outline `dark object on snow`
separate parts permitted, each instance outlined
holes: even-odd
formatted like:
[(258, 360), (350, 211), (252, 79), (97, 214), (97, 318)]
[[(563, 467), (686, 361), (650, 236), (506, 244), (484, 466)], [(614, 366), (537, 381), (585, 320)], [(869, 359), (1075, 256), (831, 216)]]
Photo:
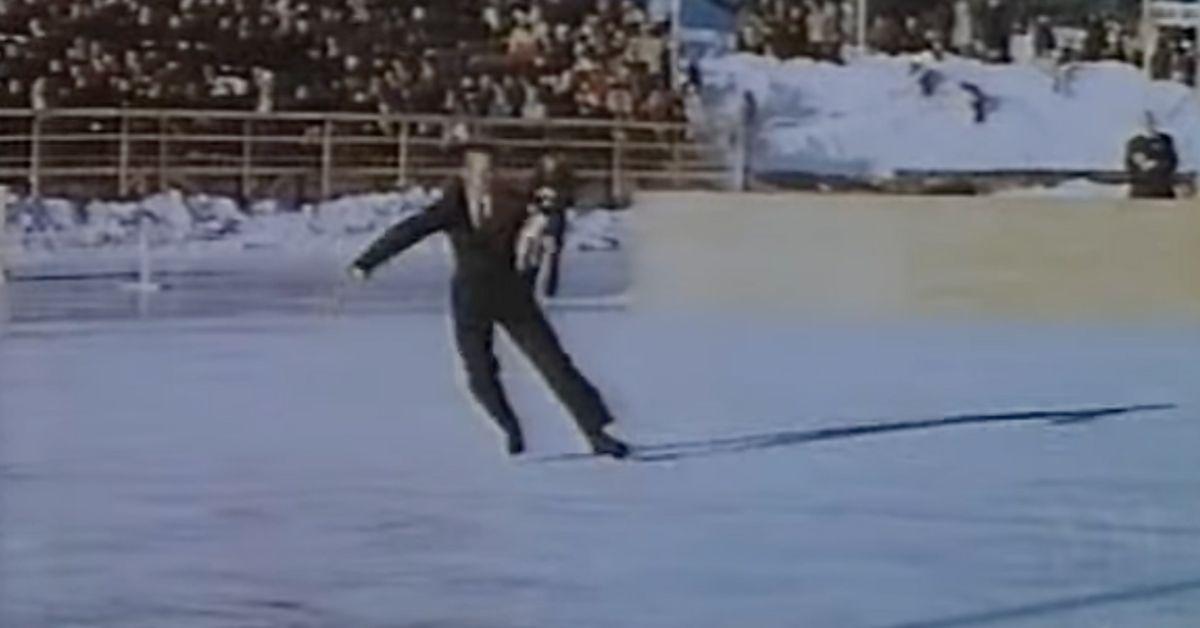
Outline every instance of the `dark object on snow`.
[(977, 85), (973, 83), (964, 81), (960, 83), (960, 87), (969, 94), (974, 123), (979, 124), (986, 122), (987, 115), (995, 109), (997, 105), (996, 99), (988, 95)]
[(931, 97), (945, 81), (945, 77), (940, 71), (918, 63), (912, 65), (909, 72), (916, 75), (919, 88), (923, 97)]
[(403, 221), (383, 233), (352, 265), (367, 275), (384, 262), (435, 232), (447, 234), (457, 261), (451, 290), (455, 340), (468, 377), (469, 390), (508, 437), (508, 451), (514, 455), (523, 451), (522, 429), (498, 378), (499, 364), (493, 351), (494, 327), (502, 326), (519, 349), (526, 355), (570, 412), (595, 452), (616, 456), (621, 448), (602, 430), (614, 420), (599, 393), (574, 365), (543, 313), (529, 286), (514, 267), (516, 238), (527, 216), (527, 196), (500, 184), (489, 184), (484, 201), (478, 200), (472, 212), (465, 180), (457, 177), (444, 187), (444, 198), (425, 211)]
[(1130, 177), (1131, 185), (1130, 198), (1175, 198), (1174, 180), (1178, 164), (1178, 158), (1172, 137), (1168, 134), (1156, 130), (1151, 122), (1148, 129), (1129, 140), (1126, 147), (1126, 169)]

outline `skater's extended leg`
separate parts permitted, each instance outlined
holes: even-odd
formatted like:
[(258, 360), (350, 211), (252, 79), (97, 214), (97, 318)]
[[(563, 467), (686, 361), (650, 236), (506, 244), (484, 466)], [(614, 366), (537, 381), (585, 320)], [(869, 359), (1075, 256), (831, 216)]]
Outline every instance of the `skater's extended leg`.
[(557, 336), (540, 310), (533, 308), (519, 316), (505, 317), (500, 321), (514, 342), (531, 361), (554, 392), (571, 413), (582, 431), (597, 452), (613, 455), (624, 456), (627, 452), (626, 446), (603, 432), (604, 427), (612, 422), (612, 417), (600, 394), (576, 367), (561, 346)]
[(456, 305), (454, 325), (457, 348), (467, 376), (467, 384), (472, 394), (507, 436), (509, 454), (520, 454), (524, 449), (523, 435), (515, 414), (499, 381), (499, 364), (493, 352), (493, 322), (484, 317), (475, 316)]

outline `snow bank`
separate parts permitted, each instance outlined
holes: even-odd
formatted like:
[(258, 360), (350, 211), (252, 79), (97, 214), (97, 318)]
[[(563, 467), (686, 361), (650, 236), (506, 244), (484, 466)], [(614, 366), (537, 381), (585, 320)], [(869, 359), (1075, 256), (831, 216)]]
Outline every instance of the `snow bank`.
[[(276, 200), (263, 200), (243, 207), (231, 198), (207, 195), (186, 196), (173, 190), (136, 201), (121, 202), (94, 200), (79, 203), (65, 199), (19, 199), (9, 204), (2, 242), (12, 261), (21, 262), (67, 256), (74, 258), (91, 253), (131, 254), (135, 250), (143, 218), (152, 247), (187, 254), (191, 256), (229, 256), (248, 249), (274, 249), (293, 252), (343, 251), (346, 240), (365, 239), (410, 214), (426, 208), (440, 196), (440, 191), (416, 187), (405, 190), (343, 197), (289, 211)], [(620, 249), (624, 236), (623, 219), (611, 211), (574, 212), (567, 238), (568, 249), (579, 251)]]
[(1072, 179), (1053, 186), (1005, 189), (995, 192), (991, 196), (1006, 198), (1036, 198), (1059, 199), (1124, 199), (1129, 198), (1129, 186), (1097, 183), (1084, 179)]
[(250, 245), (283, 245), (319, 236), (349, 234), (375, 229), (429, 204), (429, 195), (422, 188), (407, 191), (339, 199), (297, 212), (281, 212), (278, 203), (257, 203), (244, 210), (234, 199), (200, 194), (186, 197), (176, 189), (135, 201), (92, 200), (80, 203), (65, 199), (21, 199), (10, 205), (5, 231), (5, 242), (16, 252), (34, 250), (121, 248), (135, 244), (143, 220), (154, 246), (186, 246), (195, 242), (220, 241)]
[[(1113, 62), (1080, 64), (1061, 71), (1030, 65), (990, 65), (957, 57), (938, 61), (925, 58), (866, 57), (838, 65), (802, 59), (783, 61), (743, 54), (708, 60), (703, 67), (706, 84), (722, 95), (712, 113), (727, 119), (736, 115), (747, 94), (753, 96), (761, 131), (756, 149), (759, 168), (860, 176), (886, 176), (898, 170), (1122, 170), (1124, 142), (1137, 130), (1145, 110), (1153, 111), (1163, 128), (1175, 136), (1184, 170), (1200, 167), (1200, 104), (1184, 85), (1148, 81), (1136, 67)], [(984, 122), (976, 122), (976, 104), (983, 109)]]

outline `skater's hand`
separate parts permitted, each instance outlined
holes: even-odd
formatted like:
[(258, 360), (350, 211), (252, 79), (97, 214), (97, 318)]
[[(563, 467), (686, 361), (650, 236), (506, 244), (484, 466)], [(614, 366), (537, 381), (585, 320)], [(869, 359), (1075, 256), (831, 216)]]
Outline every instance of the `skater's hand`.
[(356, 265), (351, 265), (346, 272), (351, 279), (357, 282), (366, 282), (369, 278), (369, 273), (362, 268)]

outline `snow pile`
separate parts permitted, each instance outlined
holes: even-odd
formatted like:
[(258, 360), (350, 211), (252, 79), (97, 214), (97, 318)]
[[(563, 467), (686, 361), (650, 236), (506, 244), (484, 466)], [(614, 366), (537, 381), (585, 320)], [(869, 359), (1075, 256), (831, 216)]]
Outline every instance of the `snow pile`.
[(1008, 189), (995, 192), (992, 196), (1010, 198), (1042, 198), (1065, 199), (1124, 199), (1129, 198), (1129, 186), (1097, 183), (1086, 179), (1072, 179), (1054, 186), (1021, 188)]
[[(440, 190), (415, 187), (406, 190), (347, 196), (290, 210), (277, 200), (258, 201), (243, 208), (234, 199), (203, 194), (187, 196), (173, 190), (136, 201), (115, 201), (93, 200), (81, 203), (55, 198), (10, 200), (2, 244), (13, 258), (40, 259), (60, 253), (82, 254), (90, 251), (131, 252), (136, 248), (141, 227), (145, 227), (150, 245), (190, 254), (219, 254), (254, 249), (277, 249), (295, 252), (341, 250), (347, 240), (363, 240), (440, 199)], [(575, 251), (618, 250), (624, 238), (622, 218), (612, 211), (572, 212), (566, 247)]]
[(1200, 104), (1184, 85), (1148, 81), (1136, 67), (1114, 62), (1083, 64), (1054, 69), (1030, 65), (990, 65), (957, 57), (938, 61), (926, 58), (865, 57), (838, 65), (802, 59), (783, 61), (742, 54), (709, 60), (703, 65), (705, 84), (721, 95), (710, 114), (728, 120), (735, 119), (751, 97), (759, 130), (755, 167), (764, 170), (798, 171), (856, 176), (888, 176), (899, 170), (1058, 170), (1103, 171), (1123, 170), (1124, 144), (1138, 128), (1146, 110), (1154, 113), (1161, 127), (1175, 137), (1183, 171), (1200, 167)]
[(441, 197), (439, 192), (416, 187), (402, 193), (378, 193), (348, 196), (335, 199), (315, 205), (307, 205), (301, 209), (311, 216), (310, 225), (318, 233), (352, 234), (368, 233), (379, 230), (393, 223), (399, 215), (426, 208)]
[(126, 247), (136, 243), (140, 227), (144, 224), (151, 242), (156, 246), (183, 245), (206, 241), (220, 241), (253, 246), (280, 246), (320, 236), (350, 235), (379, 229), (407, 214), (425, 208), (433, 199), (431, 193), (420, 187), (405, 191), (346, 197), (303, 208), (301, 212), (286, 212), (278, 201), (260, 201), (244, 209), (232, 198), (202, 194), (186, 196), (175, 189), (136, 201), (91, 200), (81, 203), (55, 198), (18, 200), (10, 204), (4, 238), (12, 249), (89, 249)]
[(565, 238), (565, 247), (570, 250), (586, 251), (607, 250), (615, 250), (621, 248), (621, 244), (625, 239), (625, 224), (621, 215), (617, 212), (601, 210), (591, 210), (587, 211), (572, 211), (568, 231)]

